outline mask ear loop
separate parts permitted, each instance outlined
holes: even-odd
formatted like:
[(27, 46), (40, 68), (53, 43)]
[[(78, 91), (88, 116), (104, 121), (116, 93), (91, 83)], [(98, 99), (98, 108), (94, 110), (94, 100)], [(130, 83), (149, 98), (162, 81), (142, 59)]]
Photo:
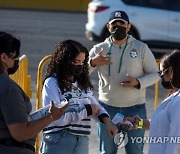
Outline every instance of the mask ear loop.
[[(174, 74), (173, 71), (172, 67), (170, 67), (169, 70), (171, 74), (170, 75), (170, 82), (172, 87), (173, 87), (172, 91), (174, 91), (175, 88), (176, 89), (173, 85), (173, 80), (172, 82)], [(177, 90), (175, 90), (175, 91), (176, 91)]]

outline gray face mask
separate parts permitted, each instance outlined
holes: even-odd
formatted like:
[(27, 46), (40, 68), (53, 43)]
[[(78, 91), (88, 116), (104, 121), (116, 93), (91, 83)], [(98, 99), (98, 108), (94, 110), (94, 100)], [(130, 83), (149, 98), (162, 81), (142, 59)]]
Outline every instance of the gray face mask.
[(121, 26), (113, 26), (111, 27), (110, 28), (110, 32), (112, 37), (117, 40), (121, 40), (125, 38), (127, 34), (126, 33), (126, 28)]
[(9, 76), (11, 74), (13, 74), (18, 70), (19, 66), (19, 60), (14, 60), (14, 66), (12, 68), (8, 68), (8, 72)]

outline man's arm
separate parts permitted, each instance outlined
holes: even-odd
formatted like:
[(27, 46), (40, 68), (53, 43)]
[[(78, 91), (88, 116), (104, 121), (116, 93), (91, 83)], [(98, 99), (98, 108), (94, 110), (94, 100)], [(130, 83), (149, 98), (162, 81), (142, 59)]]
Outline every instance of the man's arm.
[(155, 58), (153, 54), (146, 44), (145, 43), (143, 50), (142, 63), (145, 75), (136, 79), (139, 81), (140, 85), (140, 89), (142, 89), (152, 85), (159, 81), (160, 78), (158, 74), (159, 69), (156, 62)]

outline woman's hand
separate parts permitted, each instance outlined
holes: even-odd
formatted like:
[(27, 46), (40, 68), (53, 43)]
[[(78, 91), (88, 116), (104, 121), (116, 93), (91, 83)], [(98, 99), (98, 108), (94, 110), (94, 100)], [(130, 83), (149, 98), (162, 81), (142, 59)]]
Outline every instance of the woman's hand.
[(100, 108), (99, 106), (94, 104), (90, 104), (92, 110), (92, 114), (93, 116), (97, 116), (99, 112)]
[[(9, 131), (14, 139), (20, 142), (21, 142), (36, 136), (44, 127), (48, 126), (51, 122), (56, 120), (60, 118), (64, 113), (64, 112), (68, 105), (68, 103), (61, 108), (56, 107), (53, 102), (50, 103), (49, 112), (50, 113), (49, 115), (44, 117), (37, 120), (30, 121), (28, 122), (20, 123), (16, 123), (8, 125), (8, 127)], [(51, 116), (51, 120), (50, 118)]]
[(109, 136), (113, 138), (118, 132), (118, 127), (117, 129), (116, 125), (113, 124), (111, 120), (107, 117), (106, 116), (103, 120), (105, 125), (106, 125), (106, 129), (109, 135)]
[(133, 124), (136, 122), (135, 119), (135, 117), (126, 117), (122, 120), (124, 121), (122, 122), (129, 121)]
[[(125, 128), (126, 130), (131, 130), (134, 129), (134, 125), (136, 121), (135, 121), (135, 118), (134, 117), (126, 117), (123, 119), (124, 124), (122, 125), (124, 129)], [(131, 122), (129, 123), (129, 122)], [(130, 124), (130, 123), (132, 123)]]
[[(138, 128), (148, 130), (150, 129), (150, 121), (147, 119), (139, 119), (141, 118), (137, 115), (133, 117), (125, 117), (123, 121), (125, 122), (128, 121), (129, 121), (134, 125), (132, 126), (124, 124), (123, 127), (124, 128), (128, 130), (137, 129)], [(140, 120), (141, 122), (139, 125)]]
[(59, 108), (55, 106), (53, 101), (51, 101), (50, 104), (49, 112), (51, 115), (51, 117), (53, 121), (57, 120), (63, 115), (66, 108), (68, 107), (69, 103), (68, 103), (62, 107), (60, 108)]

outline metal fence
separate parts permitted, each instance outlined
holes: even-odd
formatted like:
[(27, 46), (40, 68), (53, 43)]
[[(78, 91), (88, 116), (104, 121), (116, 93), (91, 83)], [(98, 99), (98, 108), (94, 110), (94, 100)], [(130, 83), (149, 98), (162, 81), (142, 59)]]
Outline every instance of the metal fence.
[[(40, 109), (42, 106), (41, 102), (42, 98), (42, 89), (43, 73), (43, 69), (46, 63), (50, 61), (51, 57), (50, 55), (45, 57), (40, 61), (40, 62), (38, 66), (37, 77), (37, 86), (36, 90), (37, 88), (36, 97), (36, 110)], [(35, 146), (36, 150), (36, 154), (39, 154), (40, 142), (40, 135), (39, 133), (36, 139), (36, 143)]]

